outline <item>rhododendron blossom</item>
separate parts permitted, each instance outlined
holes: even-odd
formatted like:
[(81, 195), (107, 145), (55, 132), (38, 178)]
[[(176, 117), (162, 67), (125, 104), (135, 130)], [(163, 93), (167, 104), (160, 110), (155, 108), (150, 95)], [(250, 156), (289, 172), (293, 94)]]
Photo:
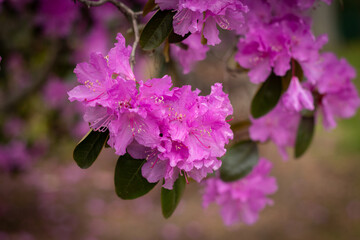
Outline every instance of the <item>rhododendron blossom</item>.
[(330, 53), (322, 53), (319, 60), (312, 68), (311, 71), (311, 88), (319, 93), (318, 103), (323, 116), (323, 122), (325, 127), (329, 129), (336, 127), (335, 117), (346, 118), (352, 117), (360, 106), (360, 99), (355, 86), (351, 81), (356, 76), (355, 70), (349, 65), (345, 59), (338, 60), (334, 54)]
[(201, 34), (199, 33), (195, 33), (193, 34), (192, 34), (182, 42), (183, 44), (179, 46), (175, 45), (171, 45), (171, 56), (179, 61), (179, 62), (183, 69), (183, 73), (185, 74), (189, 73), (195, 63), (206, 58), (206, 54), (209, 49), (209, 47), (205, 45), (201, 44)]
[(243, 14), (249, 11), (248, 7), (238, 0), (222, 1), (216, 0), (210, 1), (200, 0), (202, 1), (186, 0), (174, 0), (168, 1), (160, 0), (155, 1), (162, 10), (169, 9), (176, 10), (177, 12), (174, 17), (173, 25), (174, 27), (174, 32), (183, 36), (189, 32), (194, 33), (203, 31), (204, 36), (207, 40), (207, 44), (212, 45), (219, 44), (221, 41), (218, 36), (219, 32), (217, 26), (227, 30), (240, 30), (243, 26), (244, 20), (244, 16)]
[(296, 132), (299, 122), (301, 116), (299, 112), (294, 111), (290, 111), (280, 102), (277, 107), (273, 109), (270, 113), (258, 119), (251, 118), (252, 124), (249, 129), (250, 137), (253, 140), (263, 142), (270, 140), (274, 142), (277, 146), (284, 160), (288, 160), (288, 156), (286, 152), (286, 147), (293, 147), (295, 143)]
[(251, 173), (244, 178), (233, 182), (225, 182), (218, 178), (213, 178), (207, 179), (204, 183), (203, 206), (206, 207), (213, 202), (217, 203), (221, 208), (221, 214), (225, 224), (228, 225), (232, 225), (238, 222), (242, 222), (249, 225), (253, 224), (257, 221), (259, 213), (262, 210), (268, 205), (272, 205), (273, 201), (266, 196), (275, 193), (277, 190), (276, 178), (268, 176), (273, 165), (267, 160), (262, 157)]
[(224, 147), (233, 136), (230, 126), (225, 120), (227, 116), (232, 114), (232, 107), (227, 95), (222, 90), (222, 84), (214, 84), (210, 96), (199, 96), (200, 90), (192, 91), (190, 86), (170, 89), (172, 86), (170, 77), (156, 78), (145, 81), (136, 81), (129, 64), (131, 48), (125, 46), (125, 41), (121, 34), (117, 34), (117, 42), (106, 57), (99, 53), (92, 53), (89, 63), (80, 63), (75, 69), (79, 82), (83, 84), (76, 87), (68, 93), (71, 101), (77, 100), (84, 103), (87, 108), (84, 119), (90, 123), (92, 128), (97, 131), (103, 131), (109, 128), (110, 136), (108, 144), (115, 149), (117, 155), (124, 155), (129, 146), (128, 152), (135, 158), (145, 158), (149, 161), (144, 165), (142, 172), (149, 182), (156, 182), (165, 179), (165, 187), (170, 189), (180, 173), (200, 181), (210, 173), (220, 167), (221, 162), (218, 158), (224, 155), (226, 151)]
[[(271, 141), (275, 144), (284, 160), (289, 159), (287, 148), (294, 148), (296, 158), (304, 154), (311, 142), (317, 120), (321, 115), (325, 128), (336, 127), (336, 118), (352, 117), (360, 106), (360, 98), (352, 81), (357, 73), (344, 59), (338, 59), (333, 53), (320, 53), (328, 39), (327, 35), (314, 36), (310, 12), (321, 2), (330, 4), (331, 0), (157, 0), (148, 3), (142, 12), (136, 12), (122, 2), (110, 2), (122, 12), (131, 25), (130, 38), (135, 38), (132, 47), (126, 45), (124, 36), (118, 32), (114, 46), (106, 55), (107, 33), (103, 25), (109, 19), (97, 11), (88, 17), (95, 20), (94, 27), (84, 36), (85, 42), (82, 49), (73, 56), (80, 58), (90, 53), (90, 61), (77, 64), (74, 72), (80, 84), (68, 92), (69, 100), (82, 103), (85, 109), (83, 117), (93, 131), (75, 147), (74, 158), (80, 167), (87, 168), (94, 162), (105, 143), (112, 148), (119, 157), (115, 173), (115, 191), (122, 199), (132, 199), (143, 195), (149, 191), (159, 182), (162, 186), (162, 204), (164, 217), (169, 217), (175, 208), (184, 188), (183, 176), (187, 183), (190, 178), (198, 182), (204, 181), (203, 206), (207, 207), (212, 201), (221, 206), (221, 214), (227, 226), (239, 222), (252, 225), (258, 218), (259, 212), (273, 202), (267, 197), (278, 189), (275, 179), (269, 176), (272, 165), (268, 160), (258, 157), (258, 144)], [(210, 47), (220, 43), (219, 28), (230, 31), (224, 35), (236, 39), (233, 51), (224, 52), (223, 60), (227, 57), (228, 63), (237, 67), (226, 69), (230, 79), (234, 79), (244, 69), (251, 83), (258, 84), (259, 89), (251, 102), (250, 113), (244, 121), (234, 123), (231, 127), (227, 118), (233, 114), (233, 108), (221, 83), (212, 84), (210, 95), (202, 96), (200, 90), (188, 85), (173, 86), (171, 77), (162, 73), (168, 69), (166, 63), (148, 74), (154, 76), (161, 73), (162, 77), (139, 77), (138, 71), (147, 68), (138, 63), (136, 76), (132, 70), (137, 61), (146, 50), (151, 52), (148, 57), (157, 62), (159, 56), (172, 64), (178, 62), (185, 74), (189, 73), (196, 62), (205, 59)], [(58, 34), (63, 37), (80, 13), (77, 8), (64, 12), (70, 3), (63, 3), (58, 10), (41, 2), (40, 9), (47, 14), (54, 13), (57, 17), (69, 15), (66, 19), (54, 19), (43, 25), (49, 31), (63, 21)], [(49, 100), (53, 97), (55, 103), (58, 97), (51, 93), (62, 84), (53, 83), (46, 92)], [(156, 12), (141, 32), (140, 19), (152, 12)], [(90, 7), (104, 4), (100, 1), (78, 0)], [(85, 156), (87, 140), (94, 144), (93, 152)], [(234, 137), (233, 129), (238, 133), (229, 151), (225, 147)], [(129, 163), (134, 166), (118, 167)], [(163, 51), (158, 51), (158, 46), (163, 46)], [(144, 51), (137, 51), (138, 44)], [(178, 69), (171, 65), (173, 73)], [(125, 181), (133, 181), (129, 186)], [(168, 199), (171, 206), (166, 206)]]
[(37, 18), (37, 24), (43, 27), (46, 34), (53, 36), (57, 36), (62, 37), (66, 35), (70, 32), (72, 25), (79, 16), (79, 9), (77, 4), (72, 1), (64, 0), (54, 0), (50, 1), (46, 0), (40, 0), (40, 5), (39, 12)]
[(289, 110), (293, 110), (298, 112), (302, 110), (303, 109), (314, 110), (314, 101), (311, 92), (308, 90), (303, 88), (299, 80), (295, 75), (291, 80), (287, 91), (284, 95), (282, 99), (284, 104)]

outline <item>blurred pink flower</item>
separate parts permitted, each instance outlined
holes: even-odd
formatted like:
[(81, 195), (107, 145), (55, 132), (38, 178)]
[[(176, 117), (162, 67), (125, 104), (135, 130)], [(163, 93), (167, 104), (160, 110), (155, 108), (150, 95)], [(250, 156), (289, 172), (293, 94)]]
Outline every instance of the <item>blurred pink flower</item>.
[(208, 207), (211, 202), (216, 202), (221, 208), (221, 213), (223, 220), (226, 225), (232, 225), (238, 222), (242, 222), (249, 225), (254, 224), (258, 219), (259, 212), (264, 209), (266, 205), (272, 205), (273, 201), (266, 196), (275, 193), (278, 187), (275, 178), (268, 176), (272, 167), (272, 163), (261, 157), (257, 166), (253, 169), (251, 173), (242, 179), (232, 182), (224, 182), (219, 178), (211, 178), (204, 181), (203, 207)]

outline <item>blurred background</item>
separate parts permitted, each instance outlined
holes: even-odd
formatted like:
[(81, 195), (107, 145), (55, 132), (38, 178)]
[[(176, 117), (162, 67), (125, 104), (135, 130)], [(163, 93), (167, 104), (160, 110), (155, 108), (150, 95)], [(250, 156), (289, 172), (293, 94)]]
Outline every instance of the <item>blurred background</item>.
[[(120, 200), (114, 192), (113, 174), (117, 158), (112, 149), (105, 149), (92, 167), (87, 170), (80, 170), (72, 159), (72, 152), (76, 144), (88, 130), (88, 125), (82, 119), (82, 107), (68, 101), (66, 92), (77, 84), (73, 70), (77, 63), (87, 61), (90, 53), (96, 51), (106, 54), (114, 42), (117, 32), (122, 32), (132, 44), (133, 35), (126, 20), (112, 4), (90, 9), (80, 4), (62, 0), (0, 0), (0, 110), (0, 240), (67, 239), (95, 240), (100, 239), (299, 239), (360, 239), (360, 113), (351, 119), (339, 121), (337, 129), (327, 132), (318, 123), (315, 137), (309, 151), (299, 160), (282, 161), (273, 144), (265, 144), (260, 147), (261, 155), (271, 160), (274, 164), (272, 175), (277, 178), (279, 190), (272, 198), (275, 204), (261, 212), (259, 220), (253, 227), (240, 224), (229, 227), (224, 226), (217, 206), (213, 205), (204, 211), (201, 206), (201, 185), (192, 182), (188, 184), (183, 199), (173, 216), (167, 220), (162, 217), (160, 202), (160, 184), (145, 197), (131, 201)], [(256, 87), (250, 84), (244, 72), (225, 70), (229, 68), (228, 60), (236, 44), (234, 36), (221, 32), (222, 44), (211, 49), (205, 61), (199, 62), (190, 74), (182, 75), (181, 70), (173, 61), (164, 65), (161, 55), (156, 52), (150, 55), (139, 50), (135, 70), (138, 79), (153, 77), (164, 71), (170, 73), (177, 85), (189, 84), (202, 90), (202, 94), (208, 94), (212, 83), (223, 82), (235, 109), (235, 120), (247, 118), (250, 101)], [(346, 59), (360, 72), (360, 2), (356, 0), (344, 0), (343, 4), (335, 0), (331, 7), (321, 3), (313, 12), (315, 34), (329, 33), (330, 42), (325, 48)], [(146, 0), (128, 0), (127, 4), (140, 11)], [(360, 88), (359, 76), (354, 83)]]

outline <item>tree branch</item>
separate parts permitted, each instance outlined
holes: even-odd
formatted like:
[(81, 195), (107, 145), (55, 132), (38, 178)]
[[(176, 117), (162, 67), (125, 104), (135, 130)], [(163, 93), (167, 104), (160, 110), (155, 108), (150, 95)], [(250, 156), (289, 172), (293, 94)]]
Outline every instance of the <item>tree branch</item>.
[(132, 26), (135, 38), (132, 46), (132, 50), (131, 54), (130, 59), (131, 68), (133, 69), (135, 62), (135, 57), (136, 49), (140, 40), (139, 31), (137, 19), (138, 16), (142, 15), (142, 11), (134, 12), (133, 10), (123, 3), (116, 0), (100, 0), (96, 1), (90, 0), (77, 0), (80, 2), (87, 5), (88, 7), (95, 6), (100, 6), (106, 3), (110, 3), (117, 7), (128, 19)]

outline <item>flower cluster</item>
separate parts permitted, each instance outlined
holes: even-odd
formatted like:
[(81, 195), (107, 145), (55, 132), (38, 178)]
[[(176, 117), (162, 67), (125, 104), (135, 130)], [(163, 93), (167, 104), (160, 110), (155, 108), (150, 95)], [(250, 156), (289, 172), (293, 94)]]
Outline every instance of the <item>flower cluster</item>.
[(202, 0), (198, 1), (190, 0), (156, 0), (156, 2), (162, 10), (169, 9), (176, 10), (177, 12), (174, 18), (173, 24), (175, 33), (183, 36), (190, 32), (191, 33), (202, 32), (204, 36), (207, 40), (207, 44), (212, 45), (219, 44), (221, 41), (218, 36), (219, 32), (217, 26), (221, 27), (223, 29), (240, 31), (243, 26), (244, 20), (244, 13), (249, 11), (248, 7), (238, 0), (214, 0), (210, 1)]
[(282, 96), (277, 106), (268, 114), (258, 119), (251, 118), (252, 124), (249, 130), (251, 139), (263, 142), (270, 140), (274, 142), (278, 147), (283, 159), (289, 159), (286, 151), (286, 147), (293, 147), (295, 144), (295, 139), (301, 115), (302, 109), (313, 110), (317, 118), (321, 113), (325, 128), (330, 129), (336, 126), (335, 118), (346, 118), (353, 117), (360, 105), (360, 99), (355, 86), (351, 81), (355, 76), (355, 72), (345, 59), (337, 59), (335, 55), (331, 53), (322, 53), (315, 63), (303, 65), (304, 73), (308, 81), (300, 83), (299, 79), (295, 75), (291, 80), (290, 84), (286, 92)]
[(356, 111), (360, 106), (360, 99), (355, 86), (352, 82), (356, 75), (355, 71), (344, 58), (339, 60), (333, 53), (323, 53), (315, 64), (307, 67), (311, 68), (309, 76), (309, 87), (317, 96), (317, 104), (323, 116), (323, 124), (328, 129), (334, 128), (336, 126), (335, 117), (344, 118), (349, 118), (355, 115)]
[(203, 206), (207, 207), (211, 202), (215, 202), (221, 206), (221, 214), (226, 225), (231, 225), (237, 222), (243, 222), (246, 224), (253, 224), (257, 221), (259, 212), (264, 209), (268, 205), (272, 205), (273, 201), (266, 196), (275, 193), (277, 190), (277, 186), (275, 178), (268, 176), (272, 167), (272, 163), (261, 157), (258, 164), (249, 175), (242, 179), (234, 182), (224, 182), (219, 178), (210, 178), (204, 182), (205, 189), (203, 197)]
[[(327, 41), (327, 36), (315, 37), (311, 30), (311, 20), (308, 16), (308, 12), (318, 2), (314, 0), (280, 1), (265, 1), (243, 1), (251, 10), (245, 14), (246, 28), (237, 45), (238, 51), (235, 58), (242, 67), (249, 70), (248, 74), (250, 81), (256, 84), (264, 82), (272, 72), (276, 75), (284, 77), (288, 73), (292, 75), (288, 87), (283, 89), (284, 93), (275, 109), (265, 116), (258, 119), (251, 118), (250, 136), (253, 140), (264, 141), (271, 140), (277, 145), (283, 158), (287, 160), (286, 147), (293, 147), (301, 113), (305, 110), (314, 111), (314, 115), (322, 114), (324, 126), (329, 129), (336, 126), (335, 117), (347, 118), (353, 116), (360, 105), (360, 101), (357, 91), (351, 81), (355, 76), (355, 71), (344, 59), (338, 60), (334, 54), (328, 53), (320, 53), (321, 48)], [(295, 75), (299, 71), (303, 72), (303, 76)], [(332, 1), (324, 1), (329, 5)]]
[(91, 55), (89, 63), (79, 63), (74, 71), (81, 85), (77, 86), (68, 93), (70, 101), (81, 101), (86, 107), (85, 120), (91, 124), (91, 128), (97, 131), (104, 131), (108, 129), (110, 133), (108, 144), (113, 147), (118, 155), (122, 155), (127, 152), (135, 158), (146, 158), (147, 162), (142, 166), (142, 174), (150, 182), (156, 182), (163, 178), (165, 179), (164, 187), (171, 189), (174, 182), (181, 173), (198, 181), (202, 180), (208, 174), (220, 167), (221, 161), (217, 159), (225, 154), (224, 146), (233, 136), (230, 126), (225, 119), (233, 110), (227, 95), (222, 90), (222, 85), (218, 83), (212, 86), (210, 96), (199, 96), (200, 90), (191, 91), (191, 86), (175, 87), (170, 90), (172, 86), (170, 77), (156, 78), (145, 81), (136, 81), (129, 63), (131, 47), (125, 47), (125, 40), (122, 35), (118, 33), (117, 37), (118, 41), (106, 56), (96, 52)]
[(264, 116), (258, 119), (251, 118), (252, 124), (249, 129), (250, 138), (253, 140), (263, 142), (270, 140), (276, 144), (284, 160), (288, 160), (288, 156), (286, 152), (286, 147), (291, 147), (295, 145), (295, 141), (297, 128), (301, 117), (300, 113), (292, 111), (288, 111), (284, 105), (280, 102), (271, 112)]

